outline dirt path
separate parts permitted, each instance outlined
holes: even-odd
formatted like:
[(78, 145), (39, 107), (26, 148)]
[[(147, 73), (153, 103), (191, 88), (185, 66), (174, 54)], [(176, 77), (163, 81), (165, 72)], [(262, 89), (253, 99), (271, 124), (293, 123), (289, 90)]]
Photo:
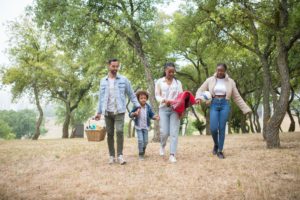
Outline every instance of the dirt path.
[(211, 154), (212, 141), (209, 136), (179, 137), (178, 162), (175, 164), (170, 164), (167, 157), (158, 156), (159, 143), (150, 143), (145, 161), (137, 160), (137, 144), (136, 139), (126, 139), (124, 153), (128, 163), (125, 167), (115, 164), (111, 166), (107, 164), (108, 154), (106, 142), (94, 143), (81, 139), (25, 141), (0, 141), (0, 199), (143, 199), (300, 199), (300, 133), (281, 134), (282, 149), (266, 150), (261, 135), (228, 135), (225, 144), (226, 160), (220, 160)]

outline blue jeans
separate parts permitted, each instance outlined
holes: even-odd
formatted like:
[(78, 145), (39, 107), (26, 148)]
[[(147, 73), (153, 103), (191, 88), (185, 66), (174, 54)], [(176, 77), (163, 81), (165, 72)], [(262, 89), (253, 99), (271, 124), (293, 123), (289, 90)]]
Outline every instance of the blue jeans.
[(218, 147), (218, 151), (222, 151), (223, 149), (225, 137), (225, 133), (226, 123), (227, 122), (230, 110), (230, 105), (228, 101), (224, 98), (213, 98), (211, 103), (210, 110), (210, 128), (212, 135), (214, 143), (214, 145)]
[(145, 150), (148, 143), (148, 130), (144, 129), (138, 130), (137, 128), (136, 130), (138, 138), (138, 145), (139, 155), (143, 155), (145, 154)]
[(178, 140), (179, 128), (180, 124), (180, 120), (178, 114), (169, 107), (164, 106), (164, 107), (159, 108), (160, 124), (160, 132), (161, 146), (164, 148), (166, 145), (167, 140), (170, 135), (170, 154), (176, 154)]

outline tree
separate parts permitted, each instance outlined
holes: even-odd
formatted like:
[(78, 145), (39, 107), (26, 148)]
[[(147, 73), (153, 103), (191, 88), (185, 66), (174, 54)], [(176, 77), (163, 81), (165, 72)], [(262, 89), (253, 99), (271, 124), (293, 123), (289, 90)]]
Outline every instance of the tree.
[(11, 139), (15, 138), (15, 134), (12, 133), (12, 129), (11, 128), (6, 122), (1, 119), (0, 120), (0, 138), (7, 139)]
[[(223, 1), (219, 4), (216, 0), (206, 5), (199, 4), (199, 11), (205, 11), (211, 21), (222, 29), (224, 33), (242, 47), (255, 54), (260, 60), (263, 67), (263, 78), (264, 82), (263, 91), (264, 117), (264, 127), (263, 134), (266, 140), (268, 148), (280, 147), (279, 132), (280, 125), (286, 112), (289, 97), (290, 87), (289, 80), (288, 63), (287, 59), (289, 51), (300, 36), (299, 27), (295, 25), (299, 22), (299, 2), (281, 0), (283, 1), (259, 2), (246, 1), (240, 2), (233, 2)], [(270, 67), (272, 60), (270, 56), (276, 48), (276, 63), (281, 84), (281, 92), (278, 100), (275, 92), (272, 88), (272, 81)], [(272, 116), (270, 110), (270, 91), (273, 97), (273, 104), (274, 112)]]
[(89, 93), (98, 78), (98, 74), (101, 68), (97, 67), (92, 67), (90, 62), (85, 62), (86, 57), (80, 57), (74, 58), (66, 52), (65, 52), (56, 58), (55, 66), (48, 70), (52, 72), (52, 78), (48, 81), (56, 80), (53, 82), (49, 82), (46, 89), (51, 93), (50, 97), (59, 101), (63, 103), (65, 108), (65, 118), (63, 124), (62, 134), (62, 138), (69, 138), (69, 127), (72, 116), (73, 111), (77, 109), (80, 103)]
[[(127, 1), (97, 1), (93, 0), (85, 1), (54, 1), (38, 0), (34, 9), (39, 21), (50, 26), (58, 33), (62, 33), (71, 28), (72, 32), (77, 39), (86, 32), (77, 30), (82, 30), (83, 26), (88, 33), (86, 35), (95, 30), (104, 31), (108, 30), (126, 41), (129, 46), (134, 49), (144, 68), (144, 72), (148, 83), (148, 89), (150, 93), (150, 101), (156, 113), (158, 109), (154, 96), (154, 80), (150, 69), (151, 67), (150, 56), (147, 51), (147, 40), (151, 37), (152, 33), (155, 29), (153, 27), (153, 21), (157, 13), (156, 4), (160, 1), (152, 1), (148, 0), (144, 1), (135, 1), (131, 0)], [(155, 135), (154, 140), (159, 141), (159, 132), (158, 123), (155, 123)], [(83, 23), (82, 20), (86, 20)]]
[[(20, 139), (24, 137), (27, 138), (32, 138), (35, 133), (35, 131), (36, 113), (32, 110), (27, 109), (23, 110), (17, 111), (8, 110), (4, 110), (0, 111), (0, 121), (5, 122), (3, 123), (2, 124), (4, 129), (4, 133), (9, 136), (7, 137), (9, 138), (13, 138)], [(41, 134), (45, 133), (46, 131), (42, 123), (41, 128)]]
[(33, 97), (36, 106), (39, 113), (39, 117), (36, 123), (35, 133), (32, 138), (33, 140), (37, 140), (41, 132), (40, 128), (43, 120), (43, 110), (41, 104), (41, 99), (45, 92), (46, 82), (44, 81), (46, 76), (45, 70), (53, 61), (53, 48), (51, 45), (51, 40), (50, 36), (46, 34), (45, 30), (38, 29), (32, 20), (28, 17), (18, 21), (12, 22), (10, 25), (10, 30), (11, 34), (10, 41), (9, 54), (14, 66), (9, 68), (4, 69), (2, 82), (6, 85), (12, 85), (12, 89), (13, 99), (17, 99), (21, 96), (26, 94)]

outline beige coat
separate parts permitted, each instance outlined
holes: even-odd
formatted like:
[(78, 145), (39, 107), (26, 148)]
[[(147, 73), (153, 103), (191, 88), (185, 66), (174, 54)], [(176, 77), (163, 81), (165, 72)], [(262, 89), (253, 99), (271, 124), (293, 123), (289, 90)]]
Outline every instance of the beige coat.
[[(242, 111), (245, 114), (251, 112), (251, 110), (249, 107), (242, 98), (239, 93), (234, 80), (232, 79), (226, 74), (225, 78), (226, 92), (226, 99), (229, 101), (232, 95), (234, 101)], [(200, 99), (201, 92), (208, 91), (213, 95), (211, 96), (215, 96), (214, 92), (214, 88), (216, 84), (216, 72), (215, 74), (207, 79), (206, 80), (200, 87), (197, 91), (196, 94), (196, 99)]]

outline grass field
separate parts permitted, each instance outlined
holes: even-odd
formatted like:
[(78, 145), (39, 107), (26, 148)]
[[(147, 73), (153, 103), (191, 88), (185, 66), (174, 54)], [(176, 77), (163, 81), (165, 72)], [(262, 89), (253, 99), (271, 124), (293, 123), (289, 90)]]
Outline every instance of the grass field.
[(226, 159), (220, 160), (211, 154), (212, 146), (212, 140), (210, 136), (199, 136), (179, 137), (177, 164), (168, 163), (168, 157), (162, 157), (158, 155), (159, 143), (150, 143), (147, 150), (147, 155), (144, 161), (139, 161), (137, 154), (137, 142), (135, 138), (125, 140), (124, 154), (128, 163), (123, 166), (116, 164), (108, 166), (108, 152), (106, 142), (88, 142), (84, 139), (65, 139), (32, 141), (28, 140), (14, 141), (0, 141), (0, 199), (126, 199), (281, 199), (300, 199), (300, 133), (282, 133), (281, 138), (281, 148), (272, 150), (266, 149), (261, 135), (228, 135), (225, 142), (225, 153)]

